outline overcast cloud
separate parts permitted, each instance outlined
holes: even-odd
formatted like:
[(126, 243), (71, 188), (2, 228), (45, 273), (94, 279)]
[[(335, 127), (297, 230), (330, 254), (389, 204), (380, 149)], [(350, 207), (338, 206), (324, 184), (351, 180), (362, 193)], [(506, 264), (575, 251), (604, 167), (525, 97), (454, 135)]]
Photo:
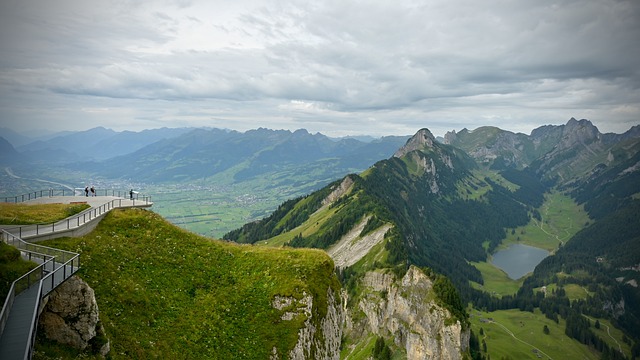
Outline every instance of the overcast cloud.
[(411, 134), (426, 126), (439, 135), (449, 130), (490, 125), (528, 134), (533, 128), (547, 124), (563, 124), (571, 117), (590, 119), (603, 132), (623, 132), (640, 122), (640, 2), (636, 0), (522, 1), (511, 0), (333, 1), (158, 0), (154, 1), (118, 0), (4, 0), (0, 2), (0, 125), (23, 131), (35, 129), (82, 130), (101, 125), (116, 130), (188, 126), (207, 126), (240, 130), (262, 127), (293, 130), (301, 128), (334, 136), (364, 134), (374, 135)]

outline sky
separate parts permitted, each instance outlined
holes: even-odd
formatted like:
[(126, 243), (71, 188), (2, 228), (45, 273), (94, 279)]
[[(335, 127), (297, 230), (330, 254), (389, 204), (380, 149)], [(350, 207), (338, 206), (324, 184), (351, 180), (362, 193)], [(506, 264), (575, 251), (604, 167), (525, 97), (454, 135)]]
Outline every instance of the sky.
[(81, 130), (102, 126), (119, 131), (167, 127), (215, 127), (243, 131), (260, 127), (295, 130), (301, 128), (331, 136), (360, 135), (409, 135), (426, 126), (437, 136), (451, 130), (489, 126), (529, 134), (536, 126), (565, 124), (571, 117), (590, 119), (601, 131), (621, 133), (640, 123), (640, 0), (434, 0), (336, 1), (276, 0), (150, 0), (0, 0), (0, 125), (21, 132)]

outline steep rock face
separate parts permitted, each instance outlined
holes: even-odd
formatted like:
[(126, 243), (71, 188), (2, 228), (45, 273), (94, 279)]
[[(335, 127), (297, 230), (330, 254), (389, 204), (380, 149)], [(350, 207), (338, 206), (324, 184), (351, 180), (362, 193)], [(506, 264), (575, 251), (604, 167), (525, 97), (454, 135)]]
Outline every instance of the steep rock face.
[(408, 359), (462, 359), (468, 348), (470, 333), (468, 329), (463, 329), (459, 321), (452, 323), (450, 313), (436, 303), (432, 290), (433, 283), (421, 270), (412, 266), (402, 279), (397, 279), (393, 274), (378, 272), (368, 272), (363, 279), (364, 294), (353, 313), (360, 311), (365, 314), (364, 318), (356, 320), (352, 317), (347, 316), (346, 331), (353, 332), (373, 333), (382, 336), (394, 338), (395, 345), (405, 350)]
[(586, 119), (578, 120), (571, 118), (566, 125), (535, 133), (538, 139), (545, 139), (542, 134), (546, 134), (547, 139), (551, 136), (556, 142), (552, 150), (534, 162), (532, 166), (542, 176), (548, 178), (556, 177), (563, 184), (578, 175), (582, 175), (599, 163), (608, 162), (610, 145), (602, 141), (601, 134), (593, 124)]
[(412, 151), (417, 150), (422, 150), (426, 148), (432, 148), (435, 141), (436, 141), (434, 136), (429, 130), (425, 128), (420, 130), (412, 137), (407, 141), (407, 143), (394, 154), (394, 157), (401, 157)]
[(453, 131), (446, 133), (444, 139), (444, 143), (463, 149), (473, 158), (478, 162), (487, 165), (492, 165), (498, 158), (503, 166), (520, 168), (524, 167), (532, 160), (536, 153), (535, 148), (531, 141), (526, 135), (519, 133), (518, 134), (492, 127), (481, 127), (472, 131), (464, 129), (457, 133)]
[(431, 132), (427, 129), (421, 129), (401, 148), (394, 154), (394, 158), (399, 158), (407, 163), (410, 173), (417, 177), (421, 177), (434, 195), (442, 192), (443, 188), (443, 183), (449, 182), (448, 178), (455, 175), (457, 169), (462, 169), (476, 167), (471, 157), (454, 147), (437, 143)]
[(353, 265), (369, 253), (374, 246), (382, 242), (387, 231), (393, 226), (386, 224), (368, 234), (363, 237), (359, 237), (362, 231), (371, 217), (366, 217), (346, 234), (335, 244), (326, 251), (333, 259), (337, 268), (344, 268)]
[[(314, 300), (312, 296), (305, 293), (302, 299), (296, 299), (292, 297), (276, 297), (271, 305), (279, 310), (288, 309), (291, 311), (285, 311), (282, 316), (282, 320), (290, 320), (299, 315), (303, 315), (307, 318), (304, 323), (304, 327), (299, 330), (298, 335), (298, 341), (295, 346), (289, 353), (287, 358), (295, 360), (313, 359), (326, 360), (338, 360), (340, 357), (340, 347), (342, 336), (342, 330), (343, 314), (341, 302), (341, 297), (336, 297), (331, 287), (327, 291), (326, 315), (320, 319), (314, 319), (313, 313)], [(273, 348), (270, 360), (275, 360), (280, 359), (277, 348)]]
[(323, 206), (330, 204), (337, 200), (348, 192), (351, 188), (354, 182), (350, 176), (346, 176), (343, 180), (340, 185), (335, 188), (322, 202)]
[(73, 276), (66, 281), (50, 294), (39, 320), (39, 325), (48, 339), (83, 350), (91, 346), (95, 352), (105, 355), (109, 352), (109, 342), (104, 337), (104, 331), (99, 322), (99, 313), (94, 291), (89, 285), (77, 276)]

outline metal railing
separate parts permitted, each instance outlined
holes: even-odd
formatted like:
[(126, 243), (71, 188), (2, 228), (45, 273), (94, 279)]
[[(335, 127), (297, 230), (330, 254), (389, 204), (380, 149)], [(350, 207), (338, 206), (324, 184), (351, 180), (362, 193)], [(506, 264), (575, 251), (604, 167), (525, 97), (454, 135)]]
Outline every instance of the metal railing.
[[(63, 250), (27, 242), (23, 240), (19, 237), (3, 229), (0, 229), (0, 233), (3, 241), (9, 245), (27, 253), (27, 260), (39, 262), (38, 260), (38, 255), (48, 257), (53, 260), (51, 271), (55, 270), (57, 268), (56, 264), (66, 264), (72, 261), (69, 265), (76, 269), (80, 267), (79, 258), (79, 254)], [(45, 262), (45, 258), (41, 261)]]
[(27, 242), (8, 232), (0, 229), (1, 240), (6, 243), (19, 249), (23, 257), (27, 260), (39, 262), (38, 266), (16, 280), (12, 284), (0, 314), (0, 336), (2, 336), (16, 297), (25, 290), (37, 284), (37, 298), (32, 317), (27, 342), (27, 346), (24, 352), (26, 359), (30, 359), (34, 348), (37, 327), (38, 311), (42, 298), (47, 295), (59, 285), (78, 271), (80, 263), (80, 254)]
[[(84, 189), (79, 188), (75, 189), (61, 188), (63, 189), (50, 189), (37, 191), (15, 196), (0, 197), (1, 202), (14, 203), (18, 203), (44, 197), (65, 196), (85, 196)], [(114, 196), (126, 198), (131, 198), (130, 190), (99, 189), (95, 189), (95, 195), (96, 196)], [(134, 192), (134, 198), (137, 200), (140, 194)], [(89, 193), (90, 197), (94, 196), (90, 191)], [(148, 197), (143, 195), (144, 198)]]
[[(57, 222), (42, 224), (24, 225), (12, 227), (5, 227), (5, 230), (14, 234), (21, 238), (29, 232), (35, 232), (28, 236), (52, 233), (59, 231), (64, 231), (78, 228), (109, 211), (115, 208), (124, 207), (134, 207), (144, 205), (149, 205), (152, 197), (144, 195), (142, 199), (138, 198), (128, 199), (114, 199), (98, 207), (91, 208), (81, 212), (78, 214)], [(125, 204), (123, 207), (123, 200)]]
[(8, 318), (16, 296), (37, 282), (39, 283), (45, 276), (45, 268), (49, 262), (53, 261), (53, 257), (36, 267), (13, 282), (7, 295), (2, 309), (0, 313), (0, 336), (3, 334)]

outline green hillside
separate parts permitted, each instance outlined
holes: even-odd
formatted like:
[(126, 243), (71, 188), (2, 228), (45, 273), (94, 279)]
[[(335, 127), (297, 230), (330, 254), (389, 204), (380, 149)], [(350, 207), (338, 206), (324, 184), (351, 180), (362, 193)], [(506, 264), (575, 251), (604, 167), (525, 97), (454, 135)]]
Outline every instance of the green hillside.
[[(367, 234), (387, 226), (391, 227), (382, 240), (371, 244), (366, 254), (359, 253), (356, 262), (345, 261), (339, 275), (351, 298), (358, 298), (360, 279), (367, 270), (389, 267), (401, 274), (408, 264), (428, 267), (448, 277), (458, 290), (464, 302), (484, 311), (533, 314), (538, 322), (552, 321), (557, 340), (580, 343), (578, 353), (591, 347), (594, 356), (615, 359), (639, 353), (639, 304), (637, 267), (640, 257), (638, 243), (638, 197), (640, 180), (638, 140), (612, 137), (600, 140), (596, 129), (586, 121), (570, 121), (566, 127), (542, 129), (531, 137), (497, 132), (494, 128), (481, 128), (468, 150), (482, 148), (473, 162), (467, 154), (451, 146), (436, 143), (427, 129), (421, 130), (390, 159), (380, 161), (360, 175), (352, 175), (304, 198), (289, 201), (268, 217), (226, 234), (227, 239), (254, 243), (324, 248), (331, 254), (335, 248), (355, 248), (354, 244), (366, 242)], [(554, 251), (527, 277), (514, 282), (487, 263), (488, 256), (500, 247), (514, 243), (524, 243)], [(532, 159), (541, 154), (528, 152), (525, 142), (538, 143), (536, 151), (544, 151), (559, 134), (564, 134), (560, 146), (529, 168), (487, 166), (483, 159), (505, 149)], [(626, 346), (620, 347), (589, 326), (583, 315), (604, 319), (624, 331)], [(592, 170), (585, 175), (552, 183), (548, 171), (564, 171), (562, 165)], [(508, 354), (512, 349), (498, 341), (486, 355)], [(344, 188), (342, 194), (324, 202), (338, 187)], [(369, 347), (374, 339), (369, 338), (358, 344)], [(575, 129), (589, 129), (580, 136)]]
[[(82, 264), (79, 274), (95, 291), (101, 319), (111, 343), (111, 357), (115, 359), (146, 358), (194, 359), (199, 358), (224, 359), (268, 359), (274, 346), (280, 354), (286, 354), (298, 340), (298, 330), (307, 318), (300, 314), (289, 321), (280, 319), (283, 312), (290, 309), (277, 310), (272, 305), (275, 295), (290, 296), (300, 299), (305, 293), (313, 296), (313, 319), (321, 318), (326, 310), (328, 288), (338, 292), (340, 285), (334, 273), (333, 262), (324, 252), (310, 249), (277, 249), (238, 245), (207, 239), (175, 227), (153, 212), (133, 209), (111, 211), (92, 233), (80, 238), (68, 238), (48, 241), (44, 244), (80, 252)], [(47, 343), (39, 343), (36, 347), (41, 358), (69, 357), (73, 354)]]

